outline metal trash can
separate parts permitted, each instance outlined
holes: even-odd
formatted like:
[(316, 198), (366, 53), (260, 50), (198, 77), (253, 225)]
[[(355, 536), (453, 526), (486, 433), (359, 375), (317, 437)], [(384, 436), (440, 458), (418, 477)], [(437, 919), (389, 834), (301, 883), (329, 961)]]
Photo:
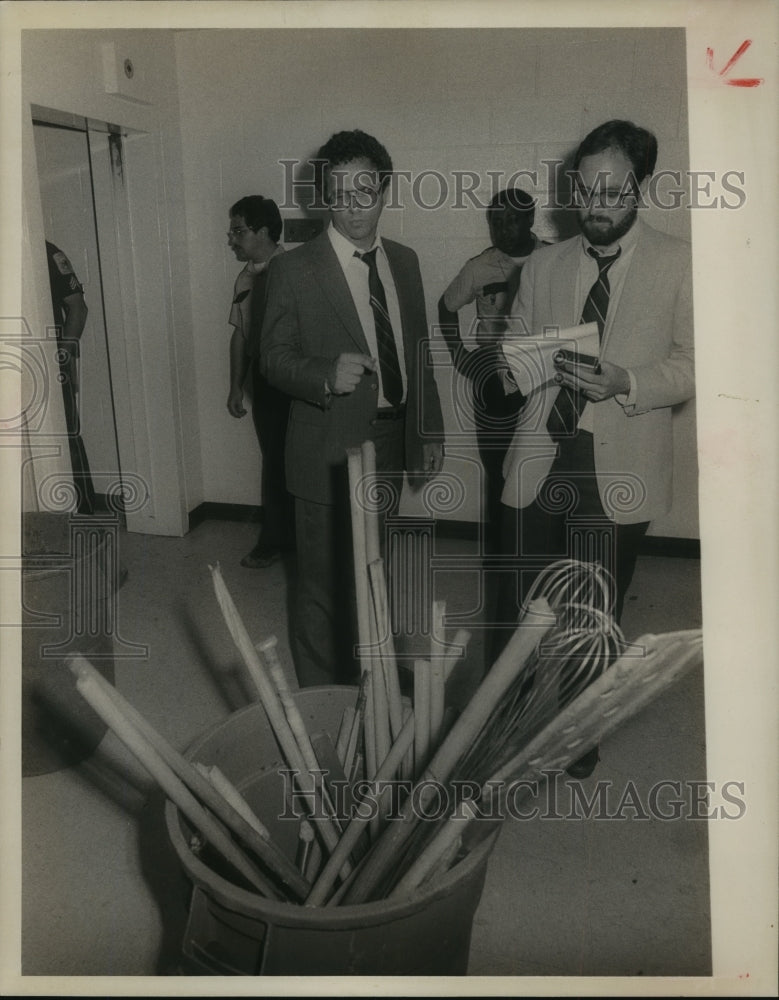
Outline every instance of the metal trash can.
[[(489, 857), (497, 835), (497, 829), (444, 876), (405, 901), (380, 901), (355, 905), (308, 907), (291, 903), (273, 901), (235, 886), (203, 863), (189, 848), (190, 828), (171, 801), (166, 803), (165, 819), (172, 844), (193, 886), (182, 950), (182, 972), (187, 974), (244, 975), (462, 975), (466, 974), (473, 919), (481, 897)], [(297, 842), (297, 822), (278, 819), (271, 805), (285, 801), (280, 769), (286, 768), (263, 708), (257, 703), (235, 713), (198, 739), (186, 754), (190, 760), (218, 766), (246, 798), (282, 850), (294, 859)], [(355, 703), (356, 689), (345, 687), (306, 688), (295, 696), (310, 735), (325, 731), (334, 741), (344, 708)]]

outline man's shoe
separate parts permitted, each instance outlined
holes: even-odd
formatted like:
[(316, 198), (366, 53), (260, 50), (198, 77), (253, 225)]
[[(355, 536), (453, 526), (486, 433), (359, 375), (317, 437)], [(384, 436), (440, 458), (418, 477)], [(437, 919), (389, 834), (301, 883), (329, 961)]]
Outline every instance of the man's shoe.
[(281, 551), (278, 547), (274, 547), (262, 545), (257, 545), (254, 549), (241, 560), (240, 565), (244, 567), (256, 569), (269, 567), (279, 560), (281, 556)]
[(599, 746), (597, 745), (576, 761), (571, 763), (566, 769), (569, 776), (578, 779), (588, 778), (593, 772), (599, 759)]

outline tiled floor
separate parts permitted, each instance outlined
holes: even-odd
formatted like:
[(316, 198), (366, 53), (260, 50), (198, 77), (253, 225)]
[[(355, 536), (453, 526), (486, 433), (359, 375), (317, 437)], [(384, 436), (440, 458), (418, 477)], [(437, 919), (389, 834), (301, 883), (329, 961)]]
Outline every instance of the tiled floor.
[[(644, 804), (657, 781), (705, 780), (703, 676), (696, 670), (602, 743), (600, 765), (583, 785), (590, 796), (598, 781), (610, 781), (608, 813), (621, 812), (622, 818), (550, 818), (540, 791), (536, 819), (505, 821), (489, 863), (485, 888), (475, 917), (468, 969), (471, 976), (708, 976), (711, 970), (706, 823), (638, 816), (618, 805), (630, 782)], [(162, 824), (158, 795), (150, 793), (146, 775), (110, 733), (83, 764), (23, 779), (23, 974), (29, 976), (149, 976), (169, 974), (176, 966), (186, 911), (185, 885)], [(255, 525), (207, 521), (181, 540), (122, 534), (121, 559), (130, 572), (118, 604), (120, 645), (143, 642), (149, 650), (144, 658), (117, 659), (116, 686), (171, 742), (180, 747), (248, 701), (246, 687), (214, 597), (208, 566), (218, 561), (252, 636), (278, 635), (283, 663), (293, 676), (286, 631), (287, 571), (280, 563), (264, 571), (241, 569), (239, 559), (254, 541)], [(699, 563), (693, 559), (641, 557), (622, 623), (627, 637), (701, 626)], [(464, 698), (483, 670), (484, 635), (475, 630), (454, 696)], [(450, 610), (468, 606), (467, 578), (448, 573), (435, 585)], [(570, 779), (564, 776), (557, 788), (558, 813), (571, 802)], [(441, 542), (453, 553), (465, 542)]]

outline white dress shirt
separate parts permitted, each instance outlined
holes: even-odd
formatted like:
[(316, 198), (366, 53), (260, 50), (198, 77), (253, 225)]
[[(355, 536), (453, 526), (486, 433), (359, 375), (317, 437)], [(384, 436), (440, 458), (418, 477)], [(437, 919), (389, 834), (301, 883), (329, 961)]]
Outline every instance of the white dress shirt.
[[(334, 228), (331, 222), (327, 233), (346, 279), (372, 357), (376, 360), (379, 385), (379, 406), (390, 406), (383, 392), (373, 311), (370, 302), (368, 264), (354, 256), (355, 252), (364, 253)], [(394, 336), (403, 386), (403, 403), (407, 394), (407, 379), (400, 310), (395, 285), (381, 240), (377, 237), (373, 245), (378, 248), (376, 256), (378, 274), (384, 287), (388, 311)]]

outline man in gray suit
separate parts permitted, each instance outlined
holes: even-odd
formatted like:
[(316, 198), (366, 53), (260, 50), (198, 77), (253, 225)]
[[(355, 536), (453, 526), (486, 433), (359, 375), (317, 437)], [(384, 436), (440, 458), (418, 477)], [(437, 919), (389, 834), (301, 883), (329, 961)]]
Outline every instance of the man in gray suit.
[(543, 564), (571, 555), (571, 529), (586, 522), (601, 545), (590, 557), (603, 563), (615, 578), (615, 616), (619, 620), (640, 544), (651, 521), (669, 510), (672, 500), (673, 445), (671, 408), (695, 396), (690, 245), (653, 229), (640, 219), (638, 210), (656, 163), (657, 145), (654, 135), (630, 122), (616, 120), (600, 125), (583, 140), (574, 158), (574, 189), (581, 235), (535, 252), (525, 265), (513, 311), (515, 332), (538, 334), (587, 322), (596, 323), (601, 345), (596, 369), (566, 360), (557, 366), (560, 391), (547, 422), (539, 426), (538, 409), (526, 403), (505, 465), (506, 485), (503, 496), (503, 552), (520, 556), (520, 586), (507, 588), (501, 608), (501, 621), (515, 621), (522, 600)]
[(310, 242), (271, 260), (260, 351), (265, 378), (293, 398), (286, 442), (286, 486), (295, 497), (298, 567), (294, 633), (295, 667), (301, 687), (351, 678), (353, 637), (349, 596), (352, 577), (346, 451), (372, 439), (376, 445), (377, 472), (389, 475), (396, 490), (404, 469), (417, 486), (440, 470), (443, 453), (443, 427), (439, 400), (425, 346), (429, 336), (422, 283), (416, 254), (408, 248), (376, 235), (393, 166), (388, 152), (376, 139), (359, 130), (334, 134), (316, 155), (317, 183), (331, 214), (328, 230)]

